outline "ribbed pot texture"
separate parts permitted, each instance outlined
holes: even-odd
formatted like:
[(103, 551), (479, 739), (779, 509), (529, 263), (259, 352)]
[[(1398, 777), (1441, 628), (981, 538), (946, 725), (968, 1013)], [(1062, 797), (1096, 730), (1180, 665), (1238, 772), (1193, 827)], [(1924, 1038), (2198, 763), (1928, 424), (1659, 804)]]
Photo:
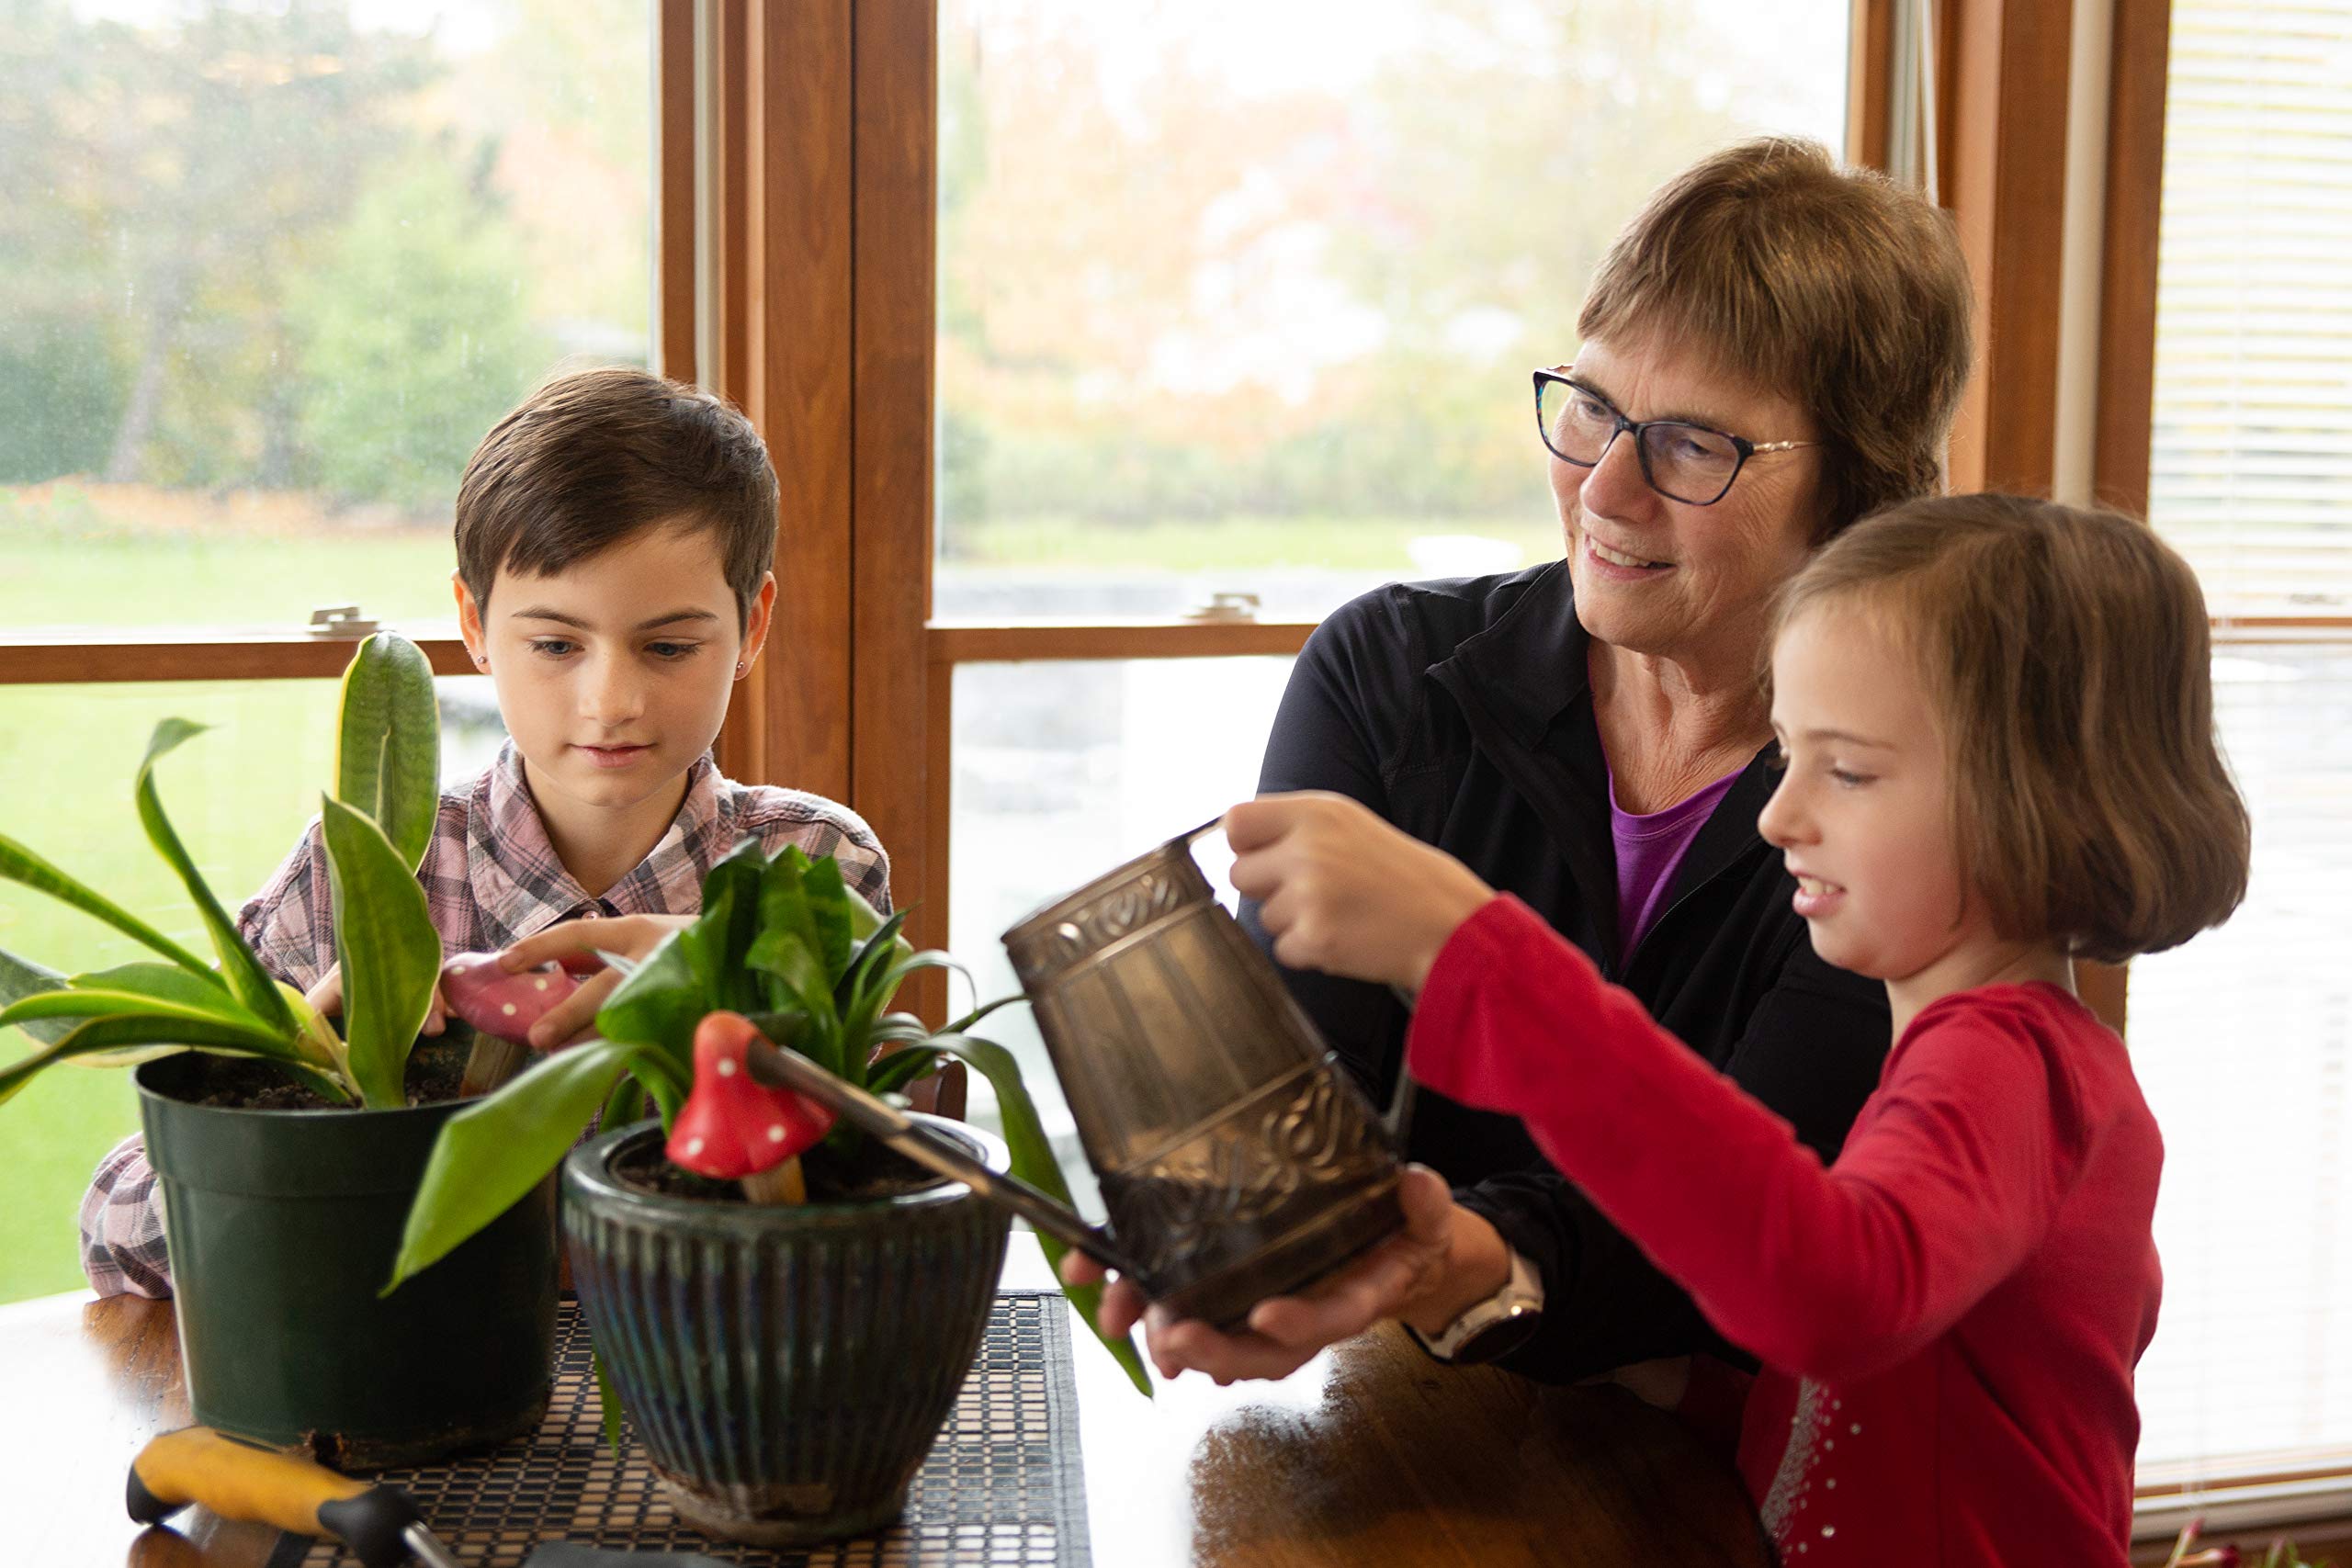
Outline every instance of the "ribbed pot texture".
[[(661, 1136), (658, 1126), (643, 1123), (605, 1134), (571, 1152), (563, 1169), (562, 1230), (580, 1303), (654, 1470), (682, 1515), (712, 1534), (767, 1545), (801, 1544), (877, 1529), (895, 1518), (976, 1358), (1002, 1266), (1009, 1218), (957, 1183), (869, 1201), (763, 1207), (657, 1194), (622, 1184), (611, 1169), (623, 1152)], [(1002, 1143), (965, 1124), (923, 1116), (1002, 1172), (1010, 1164)]]
[(554, 1183), (548, 1182), (387, 1298), (378, 1293), (390, 1273), (411, 1202), (439, 1130), (466, 1102), (449, 1101), (394, 1110), (266, 1110), (197, 1104), (187, 1100), (210, 1059), (184, 1052), (136, 1068), (148, 1157), (160, 1177), (182, 1355), (196, 1421), (274, 1444), (302, 1445), (327, 1463), (353, 1471), (415, 1463), (535, 1429), (546, 1410), (552, 1367), (557, 1285)]

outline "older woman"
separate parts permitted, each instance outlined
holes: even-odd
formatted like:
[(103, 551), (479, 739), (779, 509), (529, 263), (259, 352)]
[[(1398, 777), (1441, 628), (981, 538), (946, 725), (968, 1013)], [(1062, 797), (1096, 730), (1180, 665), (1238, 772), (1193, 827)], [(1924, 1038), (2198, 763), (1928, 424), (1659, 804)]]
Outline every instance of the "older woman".
[[(1509, 577), (1386, 586), (1327, 619), (1299, 658), (1267, 749), (1261, 791), (1331, 791), (1351, 798), (1535, 908), (1678, 1038), (1784, 1117), (1826, 1158), (1878, 1077), (1890, 1029), (1883, 987), (1821, 963), (1791, 906), (1791, 880), (1757, 832), (1771, 738), (1759, 681), (1769, 604), (1814, 548), (1878, 505), (1930, 491), (1970, 361), (1970, 285), (1951, 224), (1930, 203), (1873, 174), (1839, 168), (1816, 144), (1765, 139), (1713, 154), (1660, 189), (1607, 252), (1581, 312), (1574, 364), (1535, 375), (1539, 422), (1566, 545), (1565, 559)], [(1406, 1233), (1300, 1297), (1262, 1303), (1241, 1335), (1152, 1316), (1147, 1329), (1159, 1365), (1232, 1377), (1284, 1375), (1322, 1347), (1386, 1316), (1401, 1317), (1442, 1359), (1490, 1360), (1555, 1381), (1721, 1346), (1688, 1299), (1543, 1160), (1519, 1122), (1420, 1092), (1408, 1151), (1455, 1185), (1410, 1172)], [(1370, 1090), (1385, 1096), (1399, 1071), (1408, 1011), (1385, 987), (1286, 970), (1293, 992)], [(1143, 1303), (1125, 1286), (1106, 1298), (1107, 1327), (1130, 1326)]]

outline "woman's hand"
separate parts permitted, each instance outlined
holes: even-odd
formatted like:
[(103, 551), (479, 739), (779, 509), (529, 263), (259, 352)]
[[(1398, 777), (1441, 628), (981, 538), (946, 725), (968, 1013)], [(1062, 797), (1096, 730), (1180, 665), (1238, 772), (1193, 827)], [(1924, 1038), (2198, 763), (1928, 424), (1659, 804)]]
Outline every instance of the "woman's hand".
[[(1442, 1177), (1415, 1164), (1403, 1170), (1397, 1192), (1406, 1221), (1404, 1230), (1318, 1280), (1299, 1295), (1267, 1299), (1251, 1309), (1245, 1332), (1225, 1335), (1200, 1320), (1173, 1318), (1165, 1308), (1148, 1303), (1136, 1285), (1121, 1278), (1109, 1282), (1098, 1315), (1105, 1337), (1125, 1337), (1139, 1320), (1145, 1325), (1147, 1349), (1162, 1376), (1172, 1379), (1187, 1370), (1203, 1371), (1222, 1385), (1237, 1380), (1285, 1378), (1326, 1348), (1353, 1337), (1385, 1318), (1402, 1318), (1430, 1335), (1440, 1331), (1468, 1307), (1499, 1291), (1510, 1276), (1510, 1251), (1488, 1222), (1454, 1203)], [(1064, 1257), (1061, 1276), (1072, 1285), (1102, 1280), (1106, 1273), (1100, 1265), (1074, 1251)]]
[[(323, 1018), (341, 1017), (344, 1002), (339, 964), (331, 967), (305, 993), (305, 1001)], [(446, 1031), (446, 1009), (437, 981), (430, 997), (428, 1013), (422, 1032), (427, 1036), (438, 1036)]]
[[(612, 953), (640, 962), (668, 935), (693, 923), (695, 916), (646, 914), (563, 921), (517, 942), (500, 953), (501, 968), (514, 974), (548, 962), (586, 958), (601, 963), (600, 953)], [(542, 1052), (585, 1037), (593, 1032), (595, 1014), (625, 976), (605, 965), (585, 978), (571, 996), (538, 1020), (530, 1029), (528, 1044)]]
[(1351, 799), (1334, 794), (1304, 792), (1266, 796), (1230, 807), (1222, 822), (1236, 859), (1229, 879), (1242, 896), (1260, 901), (1260, 917), (1281, 964), (1419, 990), (1438, 953), (1459, 925), (1496, 894), (1456, 859), (1404, 833)]

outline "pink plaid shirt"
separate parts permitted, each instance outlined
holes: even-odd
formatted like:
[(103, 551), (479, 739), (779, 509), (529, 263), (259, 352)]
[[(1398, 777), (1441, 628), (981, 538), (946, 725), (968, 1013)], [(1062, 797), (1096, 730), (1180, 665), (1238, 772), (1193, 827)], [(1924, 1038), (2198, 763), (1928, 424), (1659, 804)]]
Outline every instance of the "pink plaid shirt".
[[(589, 896), (556, 857), (511, 743), (469, 788), (443, 795), (435, 828), (418, 874), (446, 953), (499, 949), (565, 919), (586, 917), (695, 912), (704, 874), (743, 837), (756, 837), (770, 853), (791, 843), (813, 857), (834, 855), (849, 886), (882, 912), (890, 909), (888, 855), (869, 827), (854, 812), (817, 795), (773, 786), (738, 784), (723, 777), (707, 755), (694, 765), (679, 814), (645, 859), (599, 897)], [(80, 1208), (84, 1270), (97, 1294), (170, 1295), (161, 1191), (137, 1134), (105, 1156)], [(300, 843), (238, 916), (239, 930), (267, 969), (306, 991), (336, 963), (329, 878), (319, 823), (314, 818)]]

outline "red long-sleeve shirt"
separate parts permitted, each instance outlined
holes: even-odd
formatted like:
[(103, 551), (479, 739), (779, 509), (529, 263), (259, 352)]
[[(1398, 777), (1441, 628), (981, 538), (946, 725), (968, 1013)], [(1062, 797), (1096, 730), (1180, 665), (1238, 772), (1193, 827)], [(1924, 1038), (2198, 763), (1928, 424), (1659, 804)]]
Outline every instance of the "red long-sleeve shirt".
[(1543, 1152), (1690, 1295), (1719, 1330), (1764, 1363), (1743, 1417), (1739, 1464), (1786, 1563), (2125, 1563), (2138, 1428), (2132, 1370), (2154, 1332), (2161, 1281), (2150, 1228), (2163, 1151), (2120, 1041), (2062, 988), (2043, 985), (1990, 987), (1939, 999), (1905, 1029), (1835, 1163), (1826, 1168), (1785, 1123), (1658, 1028), (1634, 1001), (1516, 899), (1499, 897), (1465, 922), (1442, 951), (1422, 991), (1408, 1044), (1412, 1074), (1456, 1100), (1521, 1115)]

